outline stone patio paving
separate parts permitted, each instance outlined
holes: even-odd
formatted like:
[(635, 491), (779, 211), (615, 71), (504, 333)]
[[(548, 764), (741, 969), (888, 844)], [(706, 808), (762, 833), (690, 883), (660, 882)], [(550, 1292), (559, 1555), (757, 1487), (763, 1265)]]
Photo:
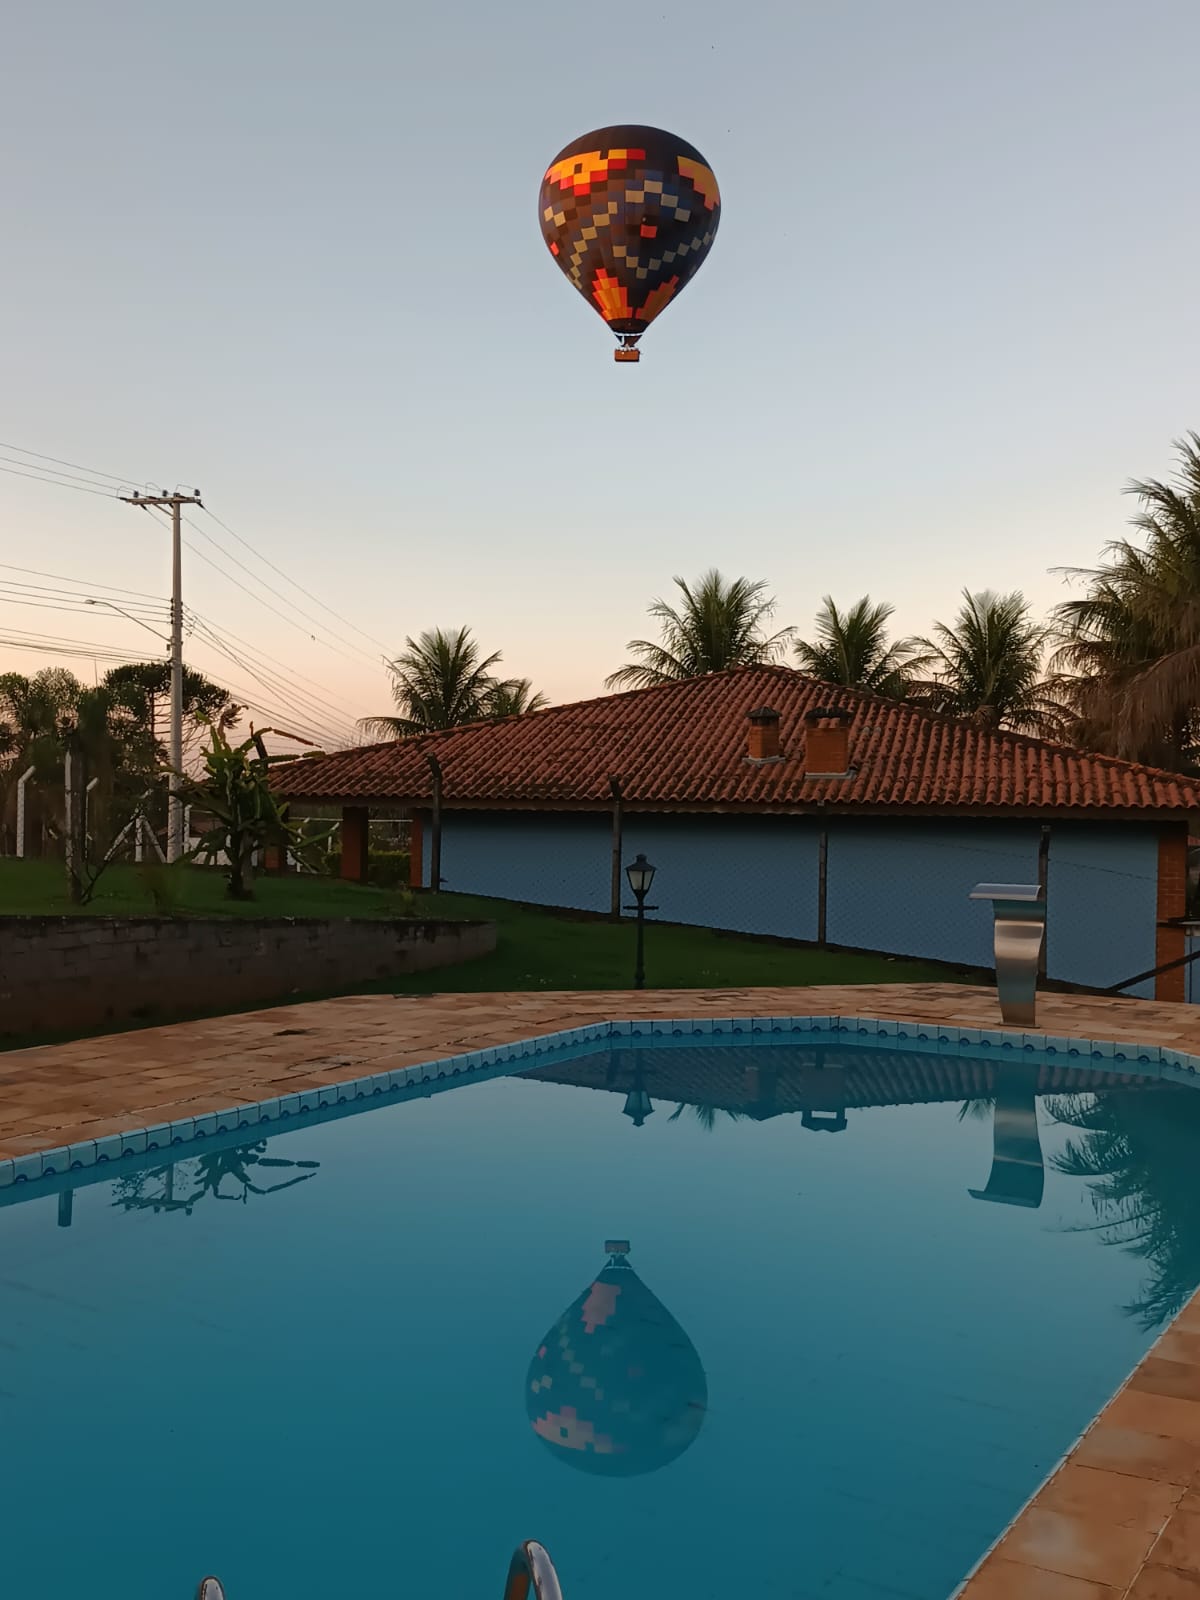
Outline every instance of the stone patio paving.
[[(756, 989), (427, 996), (355, 996), (0, 1054), (0, 1156), (10, 1156), (201, 1113), (598, 1021), (715, 1016), (852, 1015), (990, 1029), (1001, 1028), (995, 991), (945, 984)], [(1194, 1297), (969, 1582), (962, 1600), (1200, 1600), (1200, 1300)], [(1039, 998), (1039, 1030), (1051, 1035), (1171, 1046), (1200, 1055), (1200, 1007), (1124, 999), (1045, 994)]]

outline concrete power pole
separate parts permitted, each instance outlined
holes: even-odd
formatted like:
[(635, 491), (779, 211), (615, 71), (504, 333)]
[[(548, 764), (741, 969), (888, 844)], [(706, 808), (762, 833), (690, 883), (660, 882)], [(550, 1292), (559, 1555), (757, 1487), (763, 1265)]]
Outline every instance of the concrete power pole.
[(182, 642), (181, 553), (181, 506), (202, 504), (199, 492), (189, 494), (151, 495), (136, 494), (119, 497), (127, 503), (147, 509), (170, 509), (172, 521), (171, 674), (170, 758), (167, 862), (175, 862), (184, 853), (183, 810), (179, 792), (182, 781), (183, 667)]

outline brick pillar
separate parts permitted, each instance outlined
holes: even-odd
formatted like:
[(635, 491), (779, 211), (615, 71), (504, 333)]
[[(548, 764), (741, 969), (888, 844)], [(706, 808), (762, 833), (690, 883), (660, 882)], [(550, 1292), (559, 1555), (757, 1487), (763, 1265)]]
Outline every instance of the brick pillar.
[(340, 876), (343, 880), (366, 883), (368, 875), (369, 812), (366, 806), (345, 806), (342, 811)]
[[(1182, 958), (1186, 952), (1186, 939), (1182, 929), (1161, 926), (1164, 920), (1183, 916), (1186, 912), (1188, 829), (1186, 823), (1163, 824), (1159, 831), (1158, 853), (1157, 914), (1159, 925), (1156, 931), (1155, 965)], [(1155, 999), (1184, 1002), (1186, 996), (1186, 968), (1181, 967), (1159, 974), (1155, 980)]]
[(424, 869), (423, 856), (424, 824), (422, 812), (412, 812), (410, 819), (410, 836), (409, 840), (410, 860), (409, 886), (416, 891), (424, 887)]

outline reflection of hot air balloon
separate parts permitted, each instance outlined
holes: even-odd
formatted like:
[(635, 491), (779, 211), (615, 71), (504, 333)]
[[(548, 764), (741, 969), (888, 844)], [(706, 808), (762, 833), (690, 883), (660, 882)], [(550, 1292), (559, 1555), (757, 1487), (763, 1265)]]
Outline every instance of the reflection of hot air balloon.
[(539, 196), (539, 215), (544, 238), (562, 271), (618, 336), (617, 361), (637, 361), (637, 340), (649, 324), (691, 279), (710, 249), (718, 227), (721, 202), (715, 175), (692, 145), (665, 131), (636, 124), (601, 129), (575, 139), (560, 152), (545, 173)]
[(627, 1242), (608, 1242), (609, 1262), (548, 1333), (530, 1365), (526, 1386), (527, 1411), (534, 1430), (558, 1458), (585, 1471), (611, 1476), (630, 1476), (659, 1470), (685, 1451), (700, 1431), (708, 1399), (705, 1376), (698, 1354), (682, 1329), (626, 1262)]

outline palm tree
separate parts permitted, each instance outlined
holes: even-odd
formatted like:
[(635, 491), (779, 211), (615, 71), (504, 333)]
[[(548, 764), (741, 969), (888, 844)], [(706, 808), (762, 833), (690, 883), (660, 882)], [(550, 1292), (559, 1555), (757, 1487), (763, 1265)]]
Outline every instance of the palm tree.
[(1076, 736), (1108, 752), (1174, 766), (1195, 762), (1200, 735), (1200, 435), (1193, 432), (1174, 443), (1181, 461), (1175, 485), (1152, 480), (1130, 482), (1125, 491), (1140, 501), (1132, 524), (1145, 538), (1144, 548), (1125, 538), (1106, 547), (1107, 560), (1094, 569), (1068, 569), (1068, 575), (1087, 579), (1087, 594), (1059, 605), (1054, 614), (1059, 646), (1051, 665), (1061, 676), (1076, 722)]
[(1061, 726), (1062, 708), (1042, 679), (1042, 657), (1049, 630), (1035, 622), (1020, 591), (1002, 595), (986, 590), (974, 594), (964, 590), (963, 603), (953, 624), (934, 623), (934, 637), (910, 640), (913, 697), (944, 713), (973, 717), (986, 729), (1010, 728), (1031, 732), (1053, 732)]
[(406, 637), (406, 651), (387, 665), (399, 714), (361, 718), (359, 726), (382, 738), (402, 738), (451, 728), (487, 717), (489, 701), (498, 685), (490, 670), (502, 660), (500, 651), (481, 659), (480, 648), (467, 627), (452, 631), (436, 628), (422, 633), (416, 641)]
[(658, 598), (650, 605), (649, 614), (660, 624), (660, 642), (635, 639), (626, 646), (637, 659), (616, 671), (605, 680), (608, 688), (643, 688), (669, 683), (737, 666), (761, 664), (777, 659), (795, 634), (790, 626), (767, 637), (762, 629), (775, 611), (775, 600), (768, 595), (766, 580), (752, 581), (741, 577), (727, 581), (715, 567), (704, 573), (694, 587), (678, 576), (673, 579), (683, 598), (675, 607)]
[(1200, 1129), (1200, 1098), (1191, 1087), (1105, 1090), (1092, 1095), (1065, 1096), (1048, 1102), (1052, 1117), (1078, 1132), (1050, 1162), (1056, 1171), (1089, 1182), (1097, 1232), (1106, 1243), (1114, 1244), (1148, 1263), (1147, 1279), (1138, 1298), (1125, 1308), (1146, 1329), (1155, 1329), (1176, 1313), (1200, 1284), (1200, 1229), (1196, 1227), (1197, 1201), (1195, 1170), (1196, 1137)]
[(830, 596), (825, 596), (816, 618), (816, 637), (813, 642), (798, 640), (794, 648), (802, 671), (825, 682), (870, 691), (893, 698), (902, 698), (907, 690), (907, 649), (903, 643), (888, 643), (887, 624), (895, 609), (888, 603), (873, 604), (866, 595), (842, 613)]
[(550, 702), (543, 693), (533, 691), (530, 679), (512, 679), (496, 683), (486, 698), (484, 714), (491, 720), (523, 715), (546, 708)]

